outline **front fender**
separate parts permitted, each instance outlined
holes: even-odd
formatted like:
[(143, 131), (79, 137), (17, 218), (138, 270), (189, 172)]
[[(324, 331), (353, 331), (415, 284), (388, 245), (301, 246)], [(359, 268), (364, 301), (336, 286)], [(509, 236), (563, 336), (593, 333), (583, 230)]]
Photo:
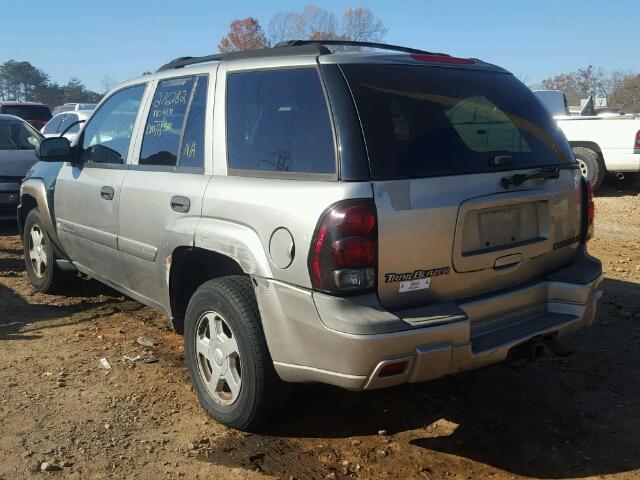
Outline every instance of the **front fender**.
[(265, 250), (257, 233), (247, 226), (219, 219), (203, 218), (197, 225), (194, 238), (194, 246), (222, 254), (235, 260), (241, 267), (246, 274), (267, 278), (272, 278), (272, 271)]
[(21, 203), (24, 196), (32, 197), (35, 201), (39, 210), (43, 225), (52, 242), (63, 255), (64, 253), (56, 231), (54, 226), (54, 222), (52, 214), (53, 210), (49, 204), (49, 197), (48, 197), (44, 180), (40, 178), (28, 178), (21, 183), (20, 193)]

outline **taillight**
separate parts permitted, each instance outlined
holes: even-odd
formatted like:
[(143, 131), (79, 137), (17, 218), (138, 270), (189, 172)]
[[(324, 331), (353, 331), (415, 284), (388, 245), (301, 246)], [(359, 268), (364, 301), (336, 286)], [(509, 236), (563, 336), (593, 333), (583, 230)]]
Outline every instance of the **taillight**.
[(635, 142), (634, 148), (638, 150), (640, 150), (640, 131), (639, 131), (636, 133)]
[(595, 205), (593, 199), (593, 188), (591, 182), (582, 178), (582, 195), (583, 205), (582, 210), (583, 212), (581, 234), (581, 241), (584, 243), (593, 237), (594, 233)]
[(377, 270), (377, 221), (375, 205), (372, 200), (363, 199), (338, 202), (328, 209), (320, 219), (311, 243), (308, 264), (312, 285), (314, 289), (330, 292), (348, 292), (368, 290), (375, 287)]

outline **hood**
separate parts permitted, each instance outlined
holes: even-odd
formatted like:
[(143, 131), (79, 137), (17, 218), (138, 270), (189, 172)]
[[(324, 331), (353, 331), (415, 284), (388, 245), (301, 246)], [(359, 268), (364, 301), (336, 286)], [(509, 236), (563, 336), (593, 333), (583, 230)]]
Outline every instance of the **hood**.
[(37, 162), (37, 158), (34, 150), (4, 150), (0, 152), (0, 177), (18, 177), (23, 178), (31, 166)]

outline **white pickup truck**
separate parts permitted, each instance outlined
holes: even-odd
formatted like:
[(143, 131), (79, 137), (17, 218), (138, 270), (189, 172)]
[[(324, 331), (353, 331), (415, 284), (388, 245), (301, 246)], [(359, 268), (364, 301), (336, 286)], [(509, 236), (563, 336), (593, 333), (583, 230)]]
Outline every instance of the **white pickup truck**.
[(603, 116), (595, 115), (592, 104), (585, 107), (579, 116), (570, 116), (565, 95), (562, 91), (554, 90), (534, 90), (534, 93), (551, 113), (572, 147), (584, 176), (597, 188), (602, 182), (606, 173), (615, 173), (621, 179), (625, 173), (640, 172), (640, 115), (625, 115)]

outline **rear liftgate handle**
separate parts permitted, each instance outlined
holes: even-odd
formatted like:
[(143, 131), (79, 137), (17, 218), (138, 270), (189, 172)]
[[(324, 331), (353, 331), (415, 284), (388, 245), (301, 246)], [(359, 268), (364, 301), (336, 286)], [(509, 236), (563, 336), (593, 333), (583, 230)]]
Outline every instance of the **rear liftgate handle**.
[(170, 203), (171, 209), (177, 212), (181, 213), (185, 213), (189, 212), (190, 208), (190, 202), (189, 198), (182, 196), (173, 196)]
[(522, 261), (523, 257), (521, 253), (517, 253), (500, 257), (495, 260), (493, 268), (496, 269), (504, 268), (514, 266)]

